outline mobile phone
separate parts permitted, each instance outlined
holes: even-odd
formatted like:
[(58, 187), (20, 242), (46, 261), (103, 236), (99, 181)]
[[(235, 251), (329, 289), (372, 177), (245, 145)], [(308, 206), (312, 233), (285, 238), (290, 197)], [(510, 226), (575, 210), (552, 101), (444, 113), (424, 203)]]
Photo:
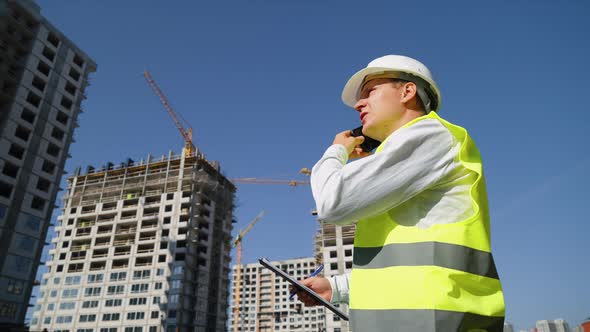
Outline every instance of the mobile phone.
[(351, 130), (351, 135), (354, 137), (363, 136), (365, 139), (363, 143), (360, 146), (364, 152), (370, 152), (379, 146), (381, 143), (380, 141), (376, 140), (365, 135), (363, 135), (362, 131), (363, 127), (361, 126)]

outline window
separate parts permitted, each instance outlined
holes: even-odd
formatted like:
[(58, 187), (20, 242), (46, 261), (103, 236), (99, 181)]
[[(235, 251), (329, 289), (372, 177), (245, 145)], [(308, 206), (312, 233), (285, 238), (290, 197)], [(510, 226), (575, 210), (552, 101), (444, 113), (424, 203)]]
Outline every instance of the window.
[(11, 294), (18, 295), (22, 294), (24, 286), (24, 282), (19, 280), (11, 279), (9, 279), (8, 282), (7, 292)]
[(61, 281), (60, 277), (55, 277), (53, 280), (53, 284), (55, 285), (59, 285)]
[(170, 295), (169, 298), (169, 302), (174, 304), (177, 303), (178, 303), (179, 296), (176, 294), (172, 295)]
[(60, 148), (56, 145), (52, 143), (49, 143), (46, 150), (47, 154), (52, 155), (50, 156), (58, 157), (58, 156), (60, 152)]
[(31, 208), (41, 211), (44, 209), (46, 201), (41, 198), (37, 196), (33, 196), (33, 198), (31, 202)]
[(162, 268), (158, 268), (157, 270), (157, 274), (155, 275), (159, 276), (163, 276), (164, 274), (164, 269)]
[(81, 276), (72, 276), (70, 277), (66, 277), (65, 280), (65, 284), (68, 285), (76, 285), (80, 284), (81, 278)]
[[(45, 317), (44, 322), (44, 324), (51, 324), (51, 317)], [(60, 317), (59, 317), (57, 318), (62, 318)]]
[(5, 198), (10, 198), (12, 192), (13, 186), (5, 183), (5, 182), (0, 181), (0, 196), (7, 197)]
[(21, 112), (21, 118), (29, 123), (33, 124), (35, 120), (36, 116), (35, 113), (30, 110), (26, 108), (23, 108)]
[(99, 296), (101, 291), (101, 287), (88, 287), (90, 288), (85, 288), (85, 291), (84, 296), (88, 297), (93, 296)]
[(152, 311), (151, 314), (151, 318), (153, 319), (157, 319), (159, 314), (159, 311)]
[(67, 114), (61, 111), (58, 111), (56, 115), (56, 120), (61, 123), (65, 125), (67, 125), (68, 121), (69, 118)]
[(352, 255), (352, 249), (346, 249), (345, 252), (345, 256), (347, 257), (351, 257)]
[(148, 290), (149, 285), (147, 284), (133, 284), (132, 286), (131, 293), (140, 293), (147, 292)]
[(94, 300), (95, 301), (84, 301), (82, 304), (82, 308), (94, 308), (98, 307), (98, 301)]
[(75, 80), (76, 81), (78, 81), (80, 78), (80, 73), (74, 69), (72, 67), (69, 72), (69, 76)]
[(75, 302), (63, 302), (59, 305), (59, 309), (62, 310), (71, 310), (75, 309)]
[(96, 321), (96, 314), (90, 314), (86, 315), (80, 315), (79, 322), (92, 322)]
[[(120, 318), (120, 314), (118, 313), (106, 313), (105, 315), (104, 313), (102, 320), (105, 321), (118, 321)], [(102, 328), (101, 331), (103, 330)]]
[(41, 101), (41, 97), (37, 96), (37, 95), (30, 91), (29, 92), (27, 96), (26, 101), (37, 108), (40, 106)]
[(172, 288), (175, 289), (180, 288), (181, 286), (181, 280), (173, 280), (172, 283)]
[(54, 173), (56, 166), (56, 165), (49, 161), (45, 160), (44, 161), (42, 167), (42, 169), (45, 173), (52, 174)]
[(122, 304), (122, 299), (110, 299), (105, 301), (105, 306), (108, 307), (114, 307), (121, 306)]
[(87, 282), (90, 283), (95, 283), (102, 282), (103, 280), (103, 274), (96, 274), (92, 275), (88, 275)]
[(67, 81), (65, 85), (64, 90), (73, 96), (75, 96), (76, 91), (76, 87), (68, 81)]
[(168, 318), (176, 318), (176, 310), (170, 310), (168, 314)]
[(46, 85), (45, 81), (44, 81), (40, 78), (36, 76), (35, 75), (32, 81), (32, 85), (36, 88), (42, 92), (44, 91)]
[(77, 66), (82, 67), (83, 67), (84, 63), (84, 59), (80, 56), (77, 54), (74, 55), (73, 61)]
[(32, 216), (28, 215), (27, 218), (25, 225), (28, 229), (35, 232), (39, 231), (40, 225), (41, 225), (41, 221), (39, 218)]
[(8, 162), (5, 162), (3, 169), (3, 174), (13, 178), (16, 178), (18, 173), (19, 167)]
[(19, 125), (18, 125), (15, 130), (14, 136), (24, 141), (25, 142), (27, 142), (30, 136), (31, 132), (30, 130)]
[(39, 60), (39, 63), (37, 69), (38, 71), (46, 76), (49, 76), (50, 70), (50, 66), (43, 62), (44, 61)]
[(47, 40), (47, 41), (55, 47), (57, 48), (59, 46), (59, 42), (60, 42), (58, 38), (55, 34), (50, 32), (48, 35)]
[(144, 270), (142, 271), (134, 271), (133, 278), (134, 279), (145, 279), (150, 277), (150, 270)]
[(65, 136), (65, 132), (61, 130), (56, 127), (55, 126), (52, 130), (51, 136), (56, 139), (60, 141), (62, 141)]
[(156, 282), (155, 284), (155, 288), (156, 290), (161, 289), (162, 289), (162, 282)]
[(151, 303), (156, 304), (160, 304), (160, 297), (154, 297), (153, 300), (153, 302)]
[(18, 159), (22, 159), (23, 156), (25, 151), (24, 148), (21, 147), (13, 143), (10, 148), (8, 154)]
[(337, 252), (335, 251), (330, 251), (330, 258), (336, 258), (337, 256)]
[(129, 301), (129, 305), (145, 305), (147, 302), (147, 298), (143, 297), (145, 298), (131, 298)]
[(58, 293), (58, 291), (56, 290), (51, 290), (50, 293), (49, 297), (52, 298), (53, 298), (57, 297)]
[(51, 62), (53, 62), (53, 61), (55, 57), (55, 52), (51, 50), (47, 47), (44, 47), (42, 54), (45, 58)]
[[(101, 327), (100, 332), (117, 332), (117, 328), (102, 328)], [(118, 320), (118, 315), (117, 318), (116, 320)]]
[(44, 192), (48, 192), (51, 184), (48, 180), (44, 179), (39, 177), (37, 183), (37, 189), (38, 189)]
[(113, 272), (115, 273), (111, 273), (110, 277), (110, 281), (118, 281), (125, 280), (126, 278), (126, 272)]
[(116, 286), (109, 286), (107, 290), (107, 295), (123, 294), (124, 292), (124, 285), (118, 285)]
[(0, 206), (0, 219), (3, 219), (6, 213), (7, 208), (5, 206), (1, 205)]
[(59, 324), (64, 324), (71, 323), (73, 319), (72, 320), (72, 316), (58, 316), (56, 319), (56, 323)]
[(64, 96), (62, 96), (61, 103), (60, 103), (65, 109), (70, 110), (71, 110), (73, 103), (70, 99)]
[(137, 320), (144, 319), (145, 317), (145, 313), (143, 312), (129, 312), (127, 315), (127, 319), (130, 320)]

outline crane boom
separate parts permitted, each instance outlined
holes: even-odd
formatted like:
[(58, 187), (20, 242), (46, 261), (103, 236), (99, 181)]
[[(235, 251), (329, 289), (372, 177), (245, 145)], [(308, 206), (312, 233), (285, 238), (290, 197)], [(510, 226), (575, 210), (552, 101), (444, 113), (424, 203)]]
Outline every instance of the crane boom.
[(152, 89), (161, 101), (164, 107), (170, 116), (183, 137), (185, 141), (185, 148), (187, 155), (191, 155), (195, 152), (195, 147), (192, 141), (192, 128), (188, 127), (186, 130), (183, 126), (174, 110), (172, 108), (167, 98), (152, 78), (150, 73), (146, 69), (144, 72), (144, 76)]
[(287, 184), (291, 186), (306, 185), (310, 184), (310, 182), (309, 181), (287, 180), (267, 179), (249, 178), (234, 178), (230, 180), (235, 183), (252, 184)]

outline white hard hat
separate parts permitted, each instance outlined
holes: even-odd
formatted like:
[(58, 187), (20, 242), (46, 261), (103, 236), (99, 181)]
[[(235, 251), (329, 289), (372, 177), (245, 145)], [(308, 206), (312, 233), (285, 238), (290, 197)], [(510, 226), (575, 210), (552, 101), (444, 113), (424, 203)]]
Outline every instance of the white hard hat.
[(399, 55), (386, 55), (372, 61), (363, 69), (354, 74), (347, 82), (342, 92), (342, 99), (345, 104), (353, 108), (360, 98), (360, 93), (363, 85), (367, 79), (373, 76), (396, 78), (413, 82), (418, 86), (418, 94), (423, 103), (427, 113), (431, 111), (438, 111), (441, 103), (441, 95), (439, 89), (428, 68), (423, 64), (415, 59)]

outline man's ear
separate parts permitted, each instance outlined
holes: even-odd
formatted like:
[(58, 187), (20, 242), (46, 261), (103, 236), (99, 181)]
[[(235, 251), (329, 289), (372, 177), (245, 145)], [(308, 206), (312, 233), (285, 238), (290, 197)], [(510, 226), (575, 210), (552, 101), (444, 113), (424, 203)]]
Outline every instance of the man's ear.
[(402, 103), (406, 103), (412, 99), (413, 97), (417, 96), (417, 88), (414, 82), (408, 82), (402, 86), (402, 97), (401, 101)]

